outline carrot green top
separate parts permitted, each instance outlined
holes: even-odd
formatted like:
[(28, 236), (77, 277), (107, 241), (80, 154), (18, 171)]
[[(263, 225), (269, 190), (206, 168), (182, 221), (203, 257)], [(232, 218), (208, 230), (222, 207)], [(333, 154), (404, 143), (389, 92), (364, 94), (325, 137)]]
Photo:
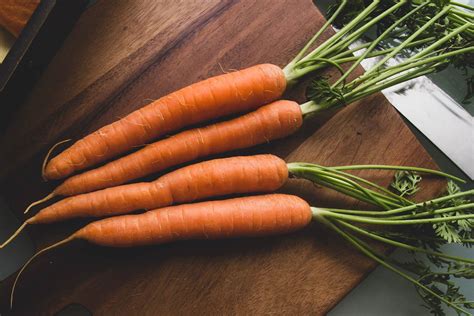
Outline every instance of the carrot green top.
[[(442, 70), (450, 64), (463, 69), (472, 66), (474, 47), (472, 43), (474, 36), (474, 8), (451, 1), (434, 1), (428, 0), (409, 1), (405, 0), (395, 1), (386, 1), (372, 0), (369, 5), (365, 5), (366, 1), (352, 1), (342, 0), (330, 10), (331, 16), (326, 23), (283, 70), (290, 86), (298, 82), (301, 78), (329, 65), (338, 69), (341, 75), (329, 82), (329, 78), (316, 77), (309, 88), (307, 95), (310, 101), (302, 105), (303, 113), (310, 114), (329, 108), (346, 105), (374, 93), (408, 80)], [(357, 66), (365, 59), (376, 57), (380, 59), (364, 74), (349, 80)], [(312, 50), (308, 51), (331, 24), (340, 27), (339, 31)], [(342, 64), (351, 62), (349, 69), (343, 69)]]

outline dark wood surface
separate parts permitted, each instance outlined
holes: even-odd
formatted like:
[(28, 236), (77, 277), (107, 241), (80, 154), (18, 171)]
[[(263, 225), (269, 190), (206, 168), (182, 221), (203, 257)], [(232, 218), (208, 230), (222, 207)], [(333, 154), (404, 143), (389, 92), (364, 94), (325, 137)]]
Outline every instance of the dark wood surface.
[[(48, 148), (59, 139), (77, 138), (171, 91), (209, 76), (263, 62), (269, 62), (283, 66), (325, 21), (310, 0), (274, 1), (253, 0), (231, 1), (193, 1), (101, 0), (85, 12), (33, 92), (16, 115), (2, 141), (2, 193), (13, 210), (20, 214), (26, 205), (50, 191), (56, 183), (43, 183), (40, 178), (41, 160)], [(24, 274), (18, 289), (14, 315), (51, 315), (71, 303), (82, 304), (96, 315), (248, 314), (325, 314), (374, 268), (374, 263), (362, 256), (331, 232), (318, 225), (313, 225), (302, 232), (279, 237), (217, 241), (194, 241), (133, 249), (106, 249), (77, 242), (38, 259)], [(396, 112), (380, 93), (339, 111), (306, 121), (302, 130), (292, 137), (240, 153), (271, 152), (292, 161), (314, 162), (327, 165), (358, 164), (401, 164), (431, 167), (435, 165)], [(298, 194), (317, 206), (350, 207), (368, 207), (304, 181), (292, 180), (282, 191)], [(40, 248), (83, 225), (82, 220), (61, 224), (31, 228), (29, 232)], [(6, 310), (12, 277), (0, 285), (1, 310)], [(390, 180), (387, 172), (360, 172), (386, 186)], [(442, 183), (432, 180), (426, 195), (440, 192)], [(299, 100), (300, 92), (288, 96)]]

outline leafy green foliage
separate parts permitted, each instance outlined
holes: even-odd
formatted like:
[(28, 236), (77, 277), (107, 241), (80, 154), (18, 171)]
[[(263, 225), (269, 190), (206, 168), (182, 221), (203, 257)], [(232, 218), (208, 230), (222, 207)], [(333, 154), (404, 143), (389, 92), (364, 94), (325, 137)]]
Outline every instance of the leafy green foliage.
[[(413, 239), (410, 243), (420, 247), (438, 250), (440, 246), (446, 243), (461, 243), (470, 248), (473, 243), (465, 241), (472, 239), (474, 234), (474, 219), (461, 219), (463, 218), (450, 221), (445, 221), (438, 223), (434, 223), (431, 225), (422, 225), (416, 226), (416, 230), (412, 231)], [(442, 203), (425, 203), (419, 206), (412, 211), (414, 215), (422, 213), (426, 213), (431, 214), (436, 210), (466, 205), (472, 201), (463, 197), (454, 197)], [(474, 214), (474, 208), (465, 208), (461, 210), (456, 210), (439, 214), (429, 215), (434, 218), (443, 218), (454, 217), (462, 215)], [(446, 192), (447, 196), (462, 192), (459, 186), (452, 181), (448, 181)], [(402, 233), (394, 237), (403, 239), (403, 235), (408, 234), (404, 230)], [(405, 185), (398, 183), (397, 187), (405, 188)], [(409, 191), (410, 186), (406, 185)], [(420, 188), (417, 187), (416, 191)]]
[[(464, 71), (468, 88), (466, 100), (472, 95), (474, 78), (468, 75), (467, 69), (472, 69), (473, 63), (472, 53), (474, 34), (473, 19), (470, 14), (462, 14), (449, 0), (415, 0), (403, 2), (392, 0), (376, 2), (368, 0), (356, 0), (352, 1), (338, 1), (329, 9), (328, 14), (334, 16), (333, 24), (340, 29), (336, 36), (340, 36), (337, 41), (329, 42), (322, 50), (316, 50), (295, 66), (299, 74), (305, 74), (324, 65), (336, 65), (339, 69), (341, 64), (350, 60), (360, 62), (357, 58), (350, 59), (351, 53), (349, 46), (360, 40), (371, 45), (367, 51), (368, 46), (360, 45), (359, 53), (365, 52), (364, 57), (391, 55), (365, 72), (367, 73), (349, 82), (345, 81), (354, 68), (344, 72), (341, 78), (330, 86), (328, 78), (318, 77), (310, 84), (308, 96), (316, 103), (326, 105), (315, 110), (339, 106), (353, 102), (373, 93), (420, 76), (440, 71), (451, 65)], [(455, 34), (454, 30), (458, 30), (461, 26), (465, 27), (462, 32)]]
[(439, 224), (434, 224), (436, 234), (440, 237), (444, 239), (449, 243), (460, 243), (461, 241), (461, 237), (458, 233), (455, 227), (449, 223), (445, 222), (443, 222)]
[[(474, 219), (459, 219), (454, 221), (437, 223), (433, 224), (433, 228), (438, 236), (444, 239), (449, 243), (462, 243), (462, 240), (471, 237), (474, 229)], [(469, 203), (470, 201), (462, 197), (457, 197), (449, 200), (441, 205), (442, 208), (453, 207), (463, 205)], [(472, 208), (459, 211), (447, 212), (440, 215), (435, 215), (435, 217), (447, 217), (458, 216), (464, 214), (474, 214), (474, 209)], [(447, 194), (450, 195), (461, 192), (459, 186), (450, 180), (447, 186)]]
[[(346, 25), (359, 15), (361, 11), (365, 9), (373, 0), (353, 0), (349, 1), (341, 13), (333, 23), (337, 28), (341, 28)], [(336, 11), (343, 2), (339, 0), (330, 5), (327, 12), (327, 16), (333, 16)]]
[[(451, 221), (445, 221), (428, 226), (424, 225), (417, 227), (417, 231), (422, 233), (414, 239), (418, 246), (430, 248), (434, 250), (438, 250), (443, 241), (449, 243), (462, 243), (466, 246), (470, 247), (472, 243), (467, 243), (463, 241), (472, 239), (474, 232), (474, 219), (465, 219), (462, 218)], [(407, 196), (412, 195), (420, 189), (419, 184), (422, 180), (421, 176), (409, 171), (398, 171), (394, 176), (393, 181), (390, 186), (401, 196)], [(425, 203), (413, 210), (411, 214), (428, 213), (432, 213), (434, 210), (460, 206), (470, 203), (470, 200), (463, 197), (454, 197), (442, 203)], [(432, 218), (449, 218), (469, 214), (474, 214), (474, 208), (458, 210), (450, 212), (446, 212), (439, 214), (434, 214)], [(446, 191), (446, 195), (453, 195), (461, 192), (459, 186), (452, 181), (448, 181)], [(407, 233), (404, 232), (398, 236), (392, 236), (398, 238)]]
[[(435, 254), (426, 254), (415, 251), (409, 251), (413, 254), (411, 261), (402, 262), (392, 258), (385, 259), (402, 270), (416, 276), (417, 283), (414, 284), (417, 291), (423, 301), (423, 306), (429, 310), (432, 315), (445, 315), (442, 298), (443, 299), (465, 310), (474, 309), (474, 303), (466, 298), (461, 292), (460, 288), (455, 284), (454, 279), (474, 279), (474, 265), (469, 263), (459, 262), (451, 259), (447, 259)], [(428, 288), (434, 293), (431, 293), (422, 287)], [(458, 311), (459, 316), (464, 314)], [(434, 266), (436, 270), (431, 267), (430, 264)]]
[[(316, 77), (307, 88), (306, 95), (310, 100), (306, 114), (332, 107), (339, 107), (392, 86), (420, 76), (439, 71), (451, 65), (465, 72), (469, 86), (468, 93), (472, 96), (474, 76), (469, 77), (469, 69), (473, 68), (473, 47), (474, 32), (472, 12), (465, 14), (459, 11), (458, 5), (448, 0), (411, 0), (402, 2), (395, 0), (380, 1), (366, 0), (343, 1), (339, 0), (329, 10), (329, 15), (339, 12), (333, 23), (341, 31), (305, 56), (297, 58), (291, 65), (289, 73), (293, 75), (292, 79), (306, 75), (323, 66), (331, 64), (341, 72), (341, 78)], [(448, 182), (446, 197), (414, 205), (404, 197), (415, 194), (420, 188), (421, 176), (413, 172), (401, 171), (395, 174), (391, 188), (395, 193), (385, 190), (371, 191), (370, 197), (355, 184), (347, 181), (349, 189), (342, 192), (356, 198), (383, 207), (381, 211), (331, 210), (324, 212), (324, 223), (334, 228), (366, 255), (389, 268), (406, 279), (414, 283), (427, 308), (435, 315), (444, 315), (443, 305), (451, 307), (461, 314), (474, 307), (463, 295), (452, 280), (456, 278), (472, 279), (474, 272), (473, 260), (446, 255), (441, 252), (442, 246), (455, 242), (470, 248), (474, 243), (474, 211), (470, 203), (474, 190), (462, 194), (456, 183)], [(353, 236), (353, 232), (412, 251), (413, 260), (405, 263), (396, 262), (371, 249), (364, 241)], [(340, 175), (322, 173), (316, 182), (336, 189), (341, 182)], [(364, 74), (354, 77), (352, 73), (363, 59), (370, 57), (380, 58)], [(353, 67), (347, 68), (340, 65), (354, 61)], [(355, 57), (351, 54), (356, 51), (364, 56)], [(378, 225), (378, 230), (372, 230), (372, 225)], [(354, 226), (361, 221), (364, 225)], [(318, 106), (311, 107), (311, 102)], [(377, 203), (378, 199), (385, 203)]]
[(307, 99), (311, 100), (318, 104), (322, 105), (328, 103), (332, 104), (337, 103), (341, 106), (346, 104), (344, 96), (345, 90), (343, 86), (342, 88), (336, 87), (332, 88), (329, 82), (329, 78), (321, 76), (316, 76), (311, 82), (306, 91), (306, 95)]
[[(423, 7), (400, 25), (390, 35), (391, 38), (404, 39), (424, 25), (430, 18), (434, 16), (450, 4), (450, 0), (425, 0), (421, 1), (409, 1), (397, 10), (386, 16), (377, 23), (375, 27), (377, 36), (383, 32), (393, 24), (398, 21), (413, 9), (423, 5)], [(373, 0), (357, 0), (348, 2), (341, 13), (333, 23), (337, 28), (341, 28), (348, 24), (373, 2)], [(438, 38), (446, 33), (450, 30), (455, 27), (450, 18), (442, 19), (434, 24), (424, 32), (423, 37), (434, 37)], [(393, 0), (381, 1), (377, 8), (368, 16), (360, 23), (365, 23), (384, 12), (400, 1)], [(336, 12), (342, 1), (337, 1), (329, 7), (327, 15), (331, 16)], [(424, 5), (428, 2), (430, 5)]]
[[(422, 254), (412, 251), (414, 260), (402, 263), (394, 261), (398, 266), (418, 276), (417, 281), (438, 295), (435, 295), (416, 285), (417, 291), (424, 302), (423, 306), (430, 310), (433, 315), (445, 315), (441, 298), (445, 299), (455, 305), (465, 309), (474, 309), (474, 303), (466, 299), (452, 279), (457, 278), (474, 279), (474, 265), (447, 259), (435, 254)], [(421, 225), (400, 231), (380, 232), (381, 235), (421, 248), (439, 252), (442, 245), (455, 242), (460, 243), (472, 236), (474, 220), (468, 219), (460, 219), (450, 222), (443, 222), (430, 225)], [(413, 211), (413, 215), (428, 211), (432, 212), (437, 209), (465, 205), (471, 201), (463, 197), (454, 197), (440, 204), (427, 203)], [(462, 192), (459, 186), (452, 181), (448, 181), (446, 192), (448, 196)], [(441, 216), (445, 217), (463, 215), (473, 213), (472, 209), (445, 213), (438, 215), (434, 215), (435, 218)], [(403, 175), (395, 176), (396, 186), (403, 189), (411, 186), (415, 181), (408, 181), (411, 185), (405, 184), (407, 180), (403, 180)], [(432, 271), (431, 267), (424, 262), (428, 262), (442, 271)], [(472, 241), (463, 242), (465, 246), (472, 246)], [(416, 255), (422, 255), (423, 260), (417, 259)], [(463, 314), (457, 310), (459, 315)]]
[(397, 171), (394, 176), (394, 178), (390, 186), (401, 196), (410, 196), (414, 194), (419, 191), (420, 187), (419, 186), (420, 181), (421, 183), (422, 177), (414, 172), (408, 171)]
[[(474, 304), (466, 299), (466, 297), (460, 292), (460, 288), (453, 282), (452, 278), (459, 278), (472, 279), (474, 276), (474, 266), (467, 264), (449, 263), (445, 272), (432, 272), (429, 267), (425, 265), (425, 270), (419, 274), (418, 282), (430, 289), (437, 294), (455, 305), (467, 309), (474, 309)], [(442, 307), (442, 300), (423, 289), (418, 287), (417, 290), (424, 302), (423, 306), (430, 310), (431, 313), (435, 315), (446, 315)], [(458, 312), (458, 316), (463, 313)]]
[[(411, 259), (405, 263), (393, 258), (386, 257), (371, 248), (364, 242), (348, 233), (350, 241), (356, 245), (372, 258), (387, 266), (391, 265), (391, 270), (413, 283), (426, 308), (434, 315), (445, 315), (444, 307), (448, 306), (452, 308), (460, 315), (471, 315), (467, 310), (474, 309), (474, 302), (467, 299), (455, 283), (455, 279), (474, 279), (474, 259), (461, 258), (444, 254), (441, 249), (444, 245), (455, 242), (469, 247), (473, 245), (473, 219), (461, 218), (473, 213), (470, 197), (474, 196), (474, 191), (462, 192), (454, 182), (448, 181), (446, 190), (446, 194), (441, 198), (398, 209), (401, 211), (394, 216), (392, 211), (384, 211), (374, 216), (382, 227), (375, 230), (371, 227), (357, 226), (350, 224), (339, 224), (339, 228), (352, 231), (377, 240), (406, 249), (411, 253)], [(402, 194), (408, 195), (419, 191), (420, 175), (404, 171), (395, 175), (392, 187)], [(357, 216), (353, 211), (346, 217), (336, 216), (338, 223), (342, 223), (347, 219), (357, 222), (355, 218), (359, 216), (367, 217), (369, 213), (364, 212)], [(402, 224), (385, 226), (392, 221), (403, 222), (404, 219), (408, 220), (424, 219), (428, 221), (422, 223)], [(441, 222), (431, 221), (438, 218), (447, 219)]]

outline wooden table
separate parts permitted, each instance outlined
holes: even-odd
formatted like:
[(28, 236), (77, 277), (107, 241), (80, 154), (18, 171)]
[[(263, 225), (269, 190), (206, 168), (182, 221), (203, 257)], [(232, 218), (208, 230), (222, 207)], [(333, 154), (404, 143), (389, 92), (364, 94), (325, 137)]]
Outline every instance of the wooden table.
[[(218, 1), (214, 0), (198, 1), (100, 0), (85, 12), (25, 103), (17, 112), (1, 142), (3, 150), (0, 157), (2, 192), (10, 206), (20, 215), (26, 205), (50, 191), (58, 183), (43, 183), (40, 177), (40, 166), (46, 150), (60, 139), (80, 137), (169, 92), (209, 76), (263, 62), (285, 65), (311, 35), (324, 23), (324, 19), (310, 0), (273, 1), (265, 0)], [(332, 233), (317, 224), (301, 232), (280, 237), (218, 241), (190, 241), (161, 246), (132, 249), (109, 249), (76, 243), (38, 259), (24, 274), (18, 289), (14, 315), (50, 315), (71, 303), (83, 304), (96, 315), (247, 314), (325, 314), (372, 270), (375, 264), (358, 253)], [(327, 165), (382, 163), (436, 167), (432, 161), (383, 95), (378, 94), (341, 110), (307, 121), (301, 131), (287, 139), (239, 153), (272, 152), (290, 161), (316, 162)], [(300, 195), (315, 205), (339, 207), (367, 207), (343, 196), (302, 181), (292, 181), (281, 191)], [(29, 229), (40, 248), (83, 225), (84, 220)], [(390, 181), (389, 172), (360, 172), (386, 186)], [(1, 284), (1, 310), (6, 310), (11, 278)], [(441, 191), (441, 183), (432, 181), (426, 196)], [(286, 97), (302, 101), (301, 91), (296, 91)]]

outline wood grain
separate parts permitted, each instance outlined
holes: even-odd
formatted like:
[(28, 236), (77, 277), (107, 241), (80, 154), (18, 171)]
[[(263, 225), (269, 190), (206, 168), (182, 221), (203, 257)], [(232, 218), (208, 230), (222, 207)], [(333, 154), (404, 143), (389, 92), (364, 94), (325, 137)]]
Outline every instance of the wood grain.
[[(274, 1), (248, 0), (225, 2), (204, 1), (158, 2), (152, 10), (145, 1), (124, 1), (102, 0), (85, 13), (37, 88), (17, 116), (4, 141), (5, 161), (17, 156), (11, 169), (16, 173), (3, 181), (2, 192), (13, 209), (20, 212), (26, 204), (50, 190), (53, 184), (41, 183), (39, 177), (41, 158), (47, 148), (58, 139), (83, 135), (145, 104), (147, 99), (154, 99), (185, 85), (226, 70), (235, 69), (262, 62), (284, 65), (325, 20), (309, 0)], [(324, 315), (374, 268), (374, 263), (356, 252), (331, 232), (317, 224), (301, 232), (281, 237), (216, 241), (192, 241), (160, 246), (131, 249), (109, 249), (91, 246), (78, 242), (38, 259), (25, 273), (19, 286), (14, 315), (51, 315), (71, 303), (82, 304), (96, 315), (146, 315), (219, 314), (234, 315), (275, 314), (282, 315), (301, 314)], [(401, 164), (436, 167), (385, 97), (379, 94), (337, 112), (306, 121), (303, 129), (293, 137), (239, 153), (273, 152), (291, 161), (315, 162), (328, 165), (359, 163)], [(302, 181), (292, 180), (282, 191), (300, 195), (315, 205), (353, 208), (361, 205), (348, 198)], [(29, 229), (40, 247), (83, 225), (84, 220), (67, 223)], [(389, 182), (388, 172), (359, 172), (385, 185)], [(11, 278), (1, 284), (1, 311), (6, 309)], [(155, 21), (146, 34), (142, 34), (146, 26), (135, 25), (127, 36), (121, 36), (123, 25), (146, 24), (148, 19)], [(80, 49), (85, 42), (99, 43), (106, 38), (110, 41), (96, 49)], [(441, 184), (432, 180), (426, 195), (440, 192)], [(288, 97), (300, 99), (302, 95), (296, 92)], [(111, 48), (128, 51), (110, 54)], [(108, 9), (106, 18), (102, 18), (104, 9)], [(143, 35), (140, 44), (134, 42)], [(161, 29), (166, 22), (170, 27)]]
[[(206, 5), (201, 5), (200, 1), (178, 1), (168, 6), (164, 1), (151, 1), (147, 0), (123, 1), (99, 1), (90, 9), (85, 12), (25, 103), (17, 113), (1, 141), (5, 149), (0, 155), (0, 162), (6, 162), (0, 173), (0, 177), (16, 168), (40, 150), (42, 150), (63, 133), (73, 126), (82, 125), (84, 117), (91, 119), (103, 110), (116, 93), (125, 87), (157, 60), (164, 57), (169, 50), (185, 39), (190, 33), (228, 5), (230, 1), (206, 0)], [(10, 157), (17, 157), (13, 162)]]

